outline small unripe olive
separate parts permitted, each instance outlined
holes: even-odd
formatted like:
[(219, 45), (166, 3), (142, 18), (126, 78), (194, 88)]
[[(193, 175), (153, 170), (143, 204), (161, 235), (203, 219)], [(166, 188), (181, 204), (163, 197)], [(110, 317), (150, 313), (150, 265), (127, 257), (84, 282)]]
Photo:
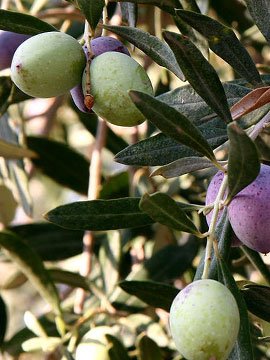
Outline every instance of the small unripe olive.
[[(128, 90), (137, 90), (152, 95), (153, 89), (149, 78), (146, 72), (140, 64), (130, 57), (124, 54), (117, 52), (106, 52), (93, 59), (90, 68), (91, 92), (94, 98), (94, 102), (93, 111), (98, 115), (113, 124), (123, 126), (133, 126), (142, 123), (145, 119), (144, 115), (136, 108), (129, 96)], [(83, 87), (84, 95), (86, 92), (86, 76), (84, 72), (83, 81)]]
[(58, 32), (46, 32), (32, 37), (21, 44), (16, 51), (13, 58), (11, 66), (11, 77), (17, 87), (30, 96), (47, 98), (64, 94), (81, 81), (81, 78), (86, 61), (84, 53), (79, 42), (72, 37), (64, 33)]
[(219, 360), (227, 360), (230, 353), (236, 341), (239, 329), (240, 319), (238, 307), (236, 302), (231, 292), (222, 284), (214, 280), (208, 279), (194, 281), (186, 287), (175, 297), (170, 310), (170, 327), (173, 339), (178, 350), (187, 360), (208, 360), (212, 359)]
[(91, 329), (84, 335), (76, 349), (76, 353), (75, 358), (77, 360), (87, 360), (91, 359), (96, 360), (110, 360), (107, 346), (108, 342), (106, 338), (106, 334), (112, 334), (112, 330), (106, 326), (98, 326)]

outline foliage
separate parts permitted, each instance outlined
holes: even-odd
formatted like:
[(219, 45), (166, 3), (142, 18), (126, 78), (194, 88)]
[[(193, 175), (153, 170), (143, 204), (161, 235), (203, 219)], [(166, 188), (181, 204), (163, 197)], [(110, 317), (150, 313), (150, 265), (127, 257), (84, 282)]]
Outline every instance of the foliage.
[[(228, 206), (236, 195), (257, 178), (261, 163), (270, 164), (269, 124), (270, 120), (270, 70), (266, 53), (269, 47), (269, 7), (265, 1), (248, 0), (223, 2), (192, 0), (158, 0), (106, 1), (102, 0), (34, 1), (11, 1), (7, 10), (3, 5), (0, 11), (0, 30), (32, 35), (53, 31), (65, 31), (84, 44), (90, 37), (104, 34), (118, 37), (148, 72), (154, 86), (155, 97), (130, 88), (129, 95), (133, 103), (146, 119), (145, 123), (131, 129), (108, 125), (91, 111), (83, 113), (75, 106), (69, 93), (55, 99), (46, 100), (46, 110), (33, 117), (30, 111), (44, 105), (22, 93), (12, 82), (9, 70), (0, 71), (0, 240), (1, 250), (0, 265), (3, 273), (12, 262), (17, 270), (0, 283), (0, 348), (3, 354), (18, 358), (24, 353), (38, 352), (42, 358), (49, 353), (53, 359), (74, 359), (79, 344), (85, 341), (83, 337), (91, 328), (100, 332), (109, 359), (132, 359), (136, 360), (177, 359), (179, 355), (171, 338), (168, 322), (169, 307), (180, 289), (194, 280), (205, 276), (219, 281), (229, 288), (236, 300), (240, 314), (240, 331), (229, 360), (269, 359), (270, 314), (269, 309), (270, 274), (267, 258), (243, 245), (236, 248), (231, 247), (233, 232), (225, 210), (219, 221), (207, 227), (204, 214), (221, 206)], [(12, 313), (9, 320), (9, 296), (14, 290), (19, 304), (23, 285), (30, 282), (33, 290), (49, 305), (36, 313), (33, 301), (25, 307), (26, 314), (20, 329), (12, 327)], [(210, 179), (219, 170), (225, 172), (228, 184), (219, 203), (205, 208), (205, 195)], [(84, 291), (84, 300), (80, 307), (77, 288)], [(85, 269), (85, 258), (90, 257), (91, 271)], [(39, 201), (44, 214), (34, 212)], [(22, 211), (32, 220), (26, 224)], [(43, 198), (37, 193), (41, 186), (44, 192)]]

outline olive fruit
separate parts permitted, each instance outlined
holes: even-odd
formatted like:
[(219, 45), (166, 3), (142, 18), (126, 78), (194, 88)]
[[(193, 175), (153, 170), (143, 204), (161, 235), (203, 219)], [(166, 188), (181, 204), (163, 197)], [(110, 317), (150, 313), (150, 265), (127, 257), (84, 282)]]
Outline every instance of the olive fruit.
[[(102, 36), (91, 40), (91, 49), (93, 57), (95, 57), (109, 51), (113, 51), (123, 53), (130, 56), (128, 49), (118, 40), (109, 36)], [(84, 101), (84, 97), (81, 83), (72, 88), (70, 92), (72, 98), (75, 104), (80, 111), (87, 113), (91, 111), (85, 106)], [(83, 48), (87, 58), (88, 50), (86, 44)]]
[(106, 326), (98, 326), (91, 329), (84, 335), (76, 349), (76, 353), (75, 358), (77, 360), (86, 360), (90, 359), (97, 360), (110, 360), (108, 349), (108, 342), (106, 338), (106, 334), (112, 334), (112, 330)]
[[(262, 164), (260, 169), (260, 173), (255, 180), (236, 195), (232, 200), (228, 206), (228, 215), (234, 234), (234, 238), (233, 242), (237, 241), (256, 251), (263, 253), (267, 253), (270, 252), (270, 228), (269, 224), (270, 208), (270, 167), (266, 165)], [(207, 205), (214, 201), (214, 198), (217, 193), (224, 176), (222, 172), (218, 172), (211, 181), (207, 191), (206, 201)], [(209, 222), (212, 216), (211, 213), (207, 215), (207, 221)]]
[(85, 56), (81, 46), (78, 41), (69, 35), (59, 32), (47, 32), (36, 35), (30, 38), (21, 44), (17, 49), (14, 55), (11, 66), (11, 78), (18, 88), (30, 96), (46, 98), (61, 95), (68, 91), (81, 81), (81, 78), (86, 62)]
[[(111, 51), (123, 53), (130, 56), (130, 54), (127, 48), (123, 43), (116, 39), (109, 36), (100, 36), (102, 37), (98, 37), (91, 40), (91, 50), (94, 56), (95, 57), (100, 55), (106, 52)], [(88, 46), (84, 45), (84, 51), (87, 52), (87, 47)]]
[[(128, 90), (137, 90), (152, 95), (153, 89), (149, 78), (146, 72), (140, 64), (130, 57), (124, 54), (117, 52), (106, 52), (93, 59), (90, 67), (91, 93), (94, 98), (94, 102), (93, 111), (99, 116), (113, 124), (123, 126), (133, 126), (142, 123), (145, 119), (144, 115), (136, 108), (129, 96)], [(86, 92), (86, 76), (84, 72), (83, 81), (83, 87), (84, 95)]]
[(14, 54), (19, 45), (20, 45), (31, 36), (29, 35), (21, 34), (8, 31), (0, 31), (0, 70), (3, 70), (10, 67), (12, 60)]
[(260, 169), (260, 173), (255, 180), (236, 195), (232, 200), (228, 207), (228, 216), (233, 230), (242, 243), (253, 250), (263, 253), (268, 253), (270, 250), (270, 228), (269, 224), (270, 210), (270, 167), (266, 165), (262, 164)]
[(187, 360), (208, 360), (212, 359), (219, 360), (227, 360), (229, 355), (233, 348), (239, 331), (240, 319), (238, 307), (234, 297), (227, 287), (217, 281), (209, 279), (201, 279), (193, 282), (183, 289), (174, 299), (170, 311), (170, 327), (173, 339), (178, 350)]

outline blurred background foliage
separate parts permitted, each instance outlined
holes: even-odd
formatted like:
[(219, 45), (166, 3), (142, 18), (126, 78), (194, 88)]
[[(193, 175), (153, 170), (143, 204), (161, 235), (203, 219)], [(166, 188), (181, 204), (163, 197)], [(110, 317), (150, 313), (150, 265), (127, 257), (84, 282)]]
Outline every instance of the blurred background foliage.
[[(0, 138), (14, 144), (24, 144), (38, 155), (30, 160), (14, 159), (10, 156), (0, 157), (0, 220), (3, 228), (12, 231), (4, 236), (1, 245), (11, 237), (28, 246), (24, 249), (21, 244), (21, 259), (16, 262), (16, 253), (1, 251), (0, 266), (1, 279), (0, 326), (0, 338), (3, 358), (32, 359), (72, 359), (76, 346), (87, 331), (93, 329), (93, 338), (103, 339), (109, 359), (180, 359), (170, 338), (168, 326), (168, 311), (171, 301), (177, 292), (194, 278), (206, 242), (182, 231), (174, 231), (164, 225), (150, 222), (139, 228), (93, 232), (95, 239), (92, 256), (92, 270), (90, 276), (82, 277), (82, 247), (83, 232), (64, 229), (45, 221), (43, 215), (53, 208), (63, 204), (87, 199), (89, 168), (95, 143), (98, 121), (95, 114), (83, 114), (75, 107), (69, 94), (57, 98), (43, 99), (30, 99), (16, 90), (12, 104), (6, 109), (11, 87), (8, 68), (0, 73)], [(130, 196), (139, 197), (148, 192), (162, 191), (182, 203), (204, 205), (207, 186), (214, 172), (212, 168), (194, 172), (170, 179), (149, 176), (155, 166), (128, 166), (115, 161), (114, 156), (127, 147), (156, 133), (158, 129), (152, 124), (146, 122), (135, 128), (123, 128), (109, 125), (105, 147), (102, 151), (102, 175), (99, 198), (104, 199), (115, 199)], [(254, 339), (255, 359), (270, 359), (268, 345), (270, 333), (269, 290), (267, 286), (254, 289), (252, 283), (267, 285), (270, 279), (269, 273), (270, 257), (259, 255), (247, 249), (232, 248), (228, 261), (231, 270), (246, 296), (252, 322), (252, 335)], [(180, 4), (186, 9), (197, 4), (201, 12), (232, 28), (266, 79), (270, 69), (269, 45), (255, 24), (243, 0), (207, 0), (189, 1), (181, 0)], [(1, 9), (32, 14), (77, 38), (81, 38), (84, 30), (84, 16), (74, 5), (75, 1), (45, 0), (0, 0)], [(131, 24), (159, 38), (164, 29), (177, 32), (178, 28), (171, 14), (153, 5), (149, 4), (122, 3), (122, 16), (120, 3), (110, 2), (108, 6), (109, 25)], [(36, 255), (46, 266), (50, 277), (57, 286), (70, 336), (61, 340), (61, 319), (56, 323), (50, 307), (40, 296), (40, 288), (44, 290), (44, 280), (34, 286), (27, 280), (40, 278), (43, 270), (35, 267), (23, 273), (17, 265), (26, 267), (25, 256), (34, 259)], [(161, 67), (137, 48), (123, 40), (136, 60), (147, 70), (157, 96), (186, 85), (171, 72)], [(223, 82), (237, 81), (238, 76), (229, 65), (210, 50), (205, 40), (197, 34), (196, 38), (198, 46), (214, 67)], [(73, 310), (77, 287), (84, 289), (86, 296), (82, 314)], [(266, 128), (258, 143), (264, 154), (265, 162), (269, 162), (269, 132)], [(204, 216), (192, 211), (193, 220), (202, 233), (208, 230)], [(49, 304), (57, 311), (56, 301), (49, 294)]]

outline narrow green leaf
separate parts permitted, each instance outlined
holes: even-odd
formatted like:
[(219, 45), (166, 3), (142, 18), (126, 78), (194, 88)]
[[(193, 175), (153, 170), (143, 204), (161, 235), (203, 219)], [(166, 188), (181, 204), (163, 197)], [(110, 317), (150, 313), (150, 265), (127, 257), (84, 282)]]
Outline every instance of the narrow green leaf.
[(4, 141), (6, 140), (0, 139), (0, 156), (1, 156), (7, 159), (21, 159), (25, 157), (32, 158), (36, 158), (37, 156), (37, 154), (33, 151), (29, 149), (21, 147), (11, 143)]
[(138, 4), (129, 2), (122, 2), (120, 4), (122, 16), (122, 20), (123, 22), (128, 24), (131, 27), (136, 27), (138, 14)]
[[(153, 5), (157, 6), (163, 10), (164, 11), (169, 13), (173, 15), (175, 14), (175, 8), (182, 8), (180, 1), (176, 0), (129, 0), (129, 2), (139, 4)], [(126, 2), (126, 0), (110, 0), (113, 2), (117, 2), (115, 1), (122, 2)]]
[(222, 58), (233, 67), (237, 73), (253, 85), (257, 85), (262, 82), (258, 71), (252, 59), (246, 49), (240, 42), (232, 29), (209, 17), (201, 14), (190, 11), (176, 10), (177, 15), (188, 24), (207, 38), (210, 49)]
[(268, 322), (270, 322), (270, 287), (261, 285), (246, 284), (241, 290), (241, 292), (245, 300), (248, 310), (260, 318)]
[(223, 259), (219, 257), (218, 261), (222, 274), (224, 284), (229, 288), (235, 298), (239, 309), (240, 319), (240, 328), (237, 341), (235, 346), (228, 360), (254, 360), (251, 338), (250, 333), (250, 326), (248, 314), (246, 305), (243, 297), (227, 265)]
[(40, 256), (43, 261), (58, 261), (80, 254), (82, 250), (83, 231), (77, 231), (67, 230), (46, 222), (38, 222), (23, 225), (12, 226), (8, 229), (21, 238), (21, 240), (34, 250)]
[(52, 269), (48, 269), (49, 274), (52, 279), (55, 283), (59, 283), (68, 285), (72, 287), (76, 287), (81, 288), (87, 291), (90, 289), (89, 284), (86, 278), (80, 275), (80, 274), (65, 270), (54, 268), (50, 268)]
[(241, 249), (248, 258), (253, 266), (258, 270), (265, 279), (270, 286), (270, 271), (268, 266), (263, 260), (260, 254), (244, 245), (243, 246), (242, 244)]
[(250, 14), (258, 27), (268, 42), (270, 42), (270, 34), (269, 23), (270, 13), (269, 2), (266, 0), (245, 0), (247, 6), (250, 13)]
[(176, 230), (191, 233), (199, 237), (201, 234), (192, 221), (186, 214), (185, 212), (178, 207), (176, 202), (169, 196), (164, 193), (157, 192), (151, 195), (145, 194), (142, 198), (139, 205), (141, 210), (148, 214), (153, 220)]
[(109, 360), (130, 360), (127, 350), (119, 339), (112, 335), (108, 334), (105, 335), (105, 336), (109, 344), (108, 345)]
[[(199, 153), (184, 145), (179, 144), (179, 142), (161, 133), (152, 136), (133, 145), (131, 145), (119, 152), (115, 157), (115, 161), (127, 165), (150, 166), (157, 166), (167, 164), (181, 158), (196, 156), (200, 156)], [(227, 135), (220, 136), (212, 134), (208, 134), (212, 137), (207, 142), (214, 148), (224, 143), (227, 139)]]
[(163, 356), (160, 348), (155, 341), (143, 333), (138, 337), (137, 345), (138, 351), (138, 359), (141, 360), (154, 360), (152, 359), (158, 360), (162, 360)]
[(47, 175), (59, 183), (72, 189), (80, 193), (87, 194), (89, 178), (89, 161), (81, 154), (65, 144), (45, 138), (40, 137), (28, 136), (26, 140), (29, 148), (38, 154), (38, 159), (33, 159), (33, 163)]
[(35, 35), (40, 33), (54, 31), (59, 31), (55, 27), (33, 16), (12, 11), (2, 10), (1, 8), (0, 13), (0, 29), (24, 34)]
[(165, 39), (173, 51), (182, 71), (187, 79), (194, 89), (205, 101), (225, 122), (231, 122), (232, 120), (229, 107), (225, 93), (219, 78), (215, 70), (196, 47), (192, 43), (187, 37), (172, 32), (166, 31), (163, 33)]
[(54, 284), (50, 277), (41, 260), (37, 254), (29, 247), (18, 237), (10, 232), (6, 231), (0, 232), (0, 245), (8, 252), (8, 256), (16, 263), (22, 272), (26, 275), (33, 285), (44, 299), (51, 305), (54, 311), (57, 315), (61, 315), (61, 311), (60, 304), (58, 294)]
[(6, 333), (7, 329), (8, 321), (8, 317), (7, 312), (6, 305), (2, 297), (0, 295), (0, 320), (1, 318), (0, 325), (0, 348), (2, 348), (2, 347)]
[(179, 159), (174, 161), (155, 170), (151, 173), (151, 176), (155, 176), (160, 175), (167, 179), (170, 178), (176, 177), (195, 171), (204, 169), (209, 168), (214, 166), (212, 162), (207, 159), (206, 159), (199, 157), (187, 157), (185, 158)]
[(211, 160), (216, 163), (216, 159), (210, 146), (197, 127), (193, 125), (191, 121), (175, 109), (149, 95), (138, 91), (130, 91), (129, 93), (132, 100), (136, 106), (146, 117), (149, 120), (157, 126), (162, 132), (183, 144), (190, 147), (196, 151), (200, 152)]
[(52, 210), (45, 215), (45, 218), (51, 222), (68, 229), (79, 230), (93, 230), (91, 231), (108, 230), (130, 228), (148, 225), (153, 223), (153, 220), (146, 214), (141, 211), (139, 207), (140, 198), (121, 198), (123, 199), (102, 200), (84, 201), (71, 203), (66, 205), (60, 206)]
[(123, 26), (110, 26), (106, 25), (105, 28), (120, 36), (134, 45), (141, 50), (159, 65), (164, 67), (171, 71), (178, 77), (182, 80), (184, 80), (184, 76), (176, 60), (175, 56), (173, 52), (168, 45), (156, 37), (140, 29)]
[(230, 142), (229, 156), (228, 165), (228, 184), (229, 192), (226, 201), (228, 204), (234, 196), (248, 185), (255, 180), (259, 173), (260, 169), (260, 163), (257, 149), (255, 144), (249, 137), (236, 123), (231, 123), (233, 124), (228, 125), (228, 134)]
[(139, 281), (133, 280), (135, 281), (123, 281), (118, 284), (123, 290), (131, 295), (135, 296), (144, 302), (149, 305), (157, 308), (161, 308), (168, 312), (169, 312), (171, 305), (173, 300), (180, 291), (176, 288), (171, 286), (163, 283), (150, 281)]
[(82, 12), (85, 16), (93, 32), (94, 32), (98, 23), (102, 16), (102, 12), (105, 5), (105, 1), (103, 0), (76, 0), (78, 6)]

